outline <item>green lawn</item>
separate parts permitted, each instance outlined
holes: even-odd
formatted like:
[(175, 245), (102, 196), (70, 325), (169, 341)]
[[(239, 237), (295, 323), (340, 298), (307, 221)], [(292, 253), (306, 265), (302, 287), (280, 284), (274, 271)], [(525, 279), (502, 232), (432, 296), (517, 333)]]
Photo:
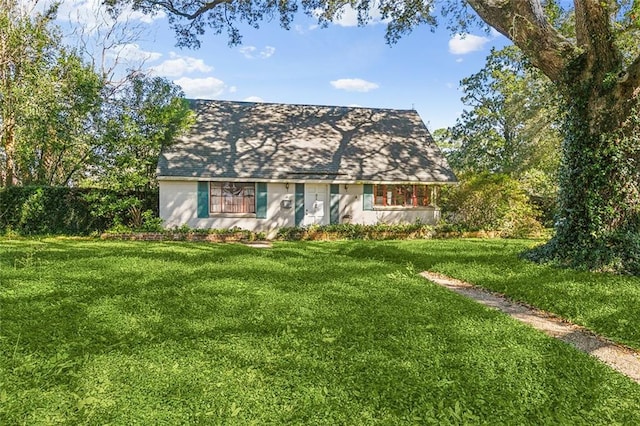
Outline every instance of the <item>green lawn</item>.
[[(520, 259), (518, 254), (540, 243), (526, 240), (445, 240), (424, 242), (416, 241), (396, 242), (386, 245), (381, 258), (400, 265), (409, 262), (419, 270), (431, 270), (473, 283), (493, 291), (505, 294), (514, 300), (522, 301), (586, 327), (615, 341), (640, 350), (640, 277), (635, 277), (574, 271), (542, 266)], [(371, 257), (377, 249), (362, 248)]]
[(43, 240), (0, 240), (0, 424), (348, 424), (557, 424), (640, 424), (640, 386), (591, 358), (506, 317), (442, 289), (415, 275), (419, 270), (430, 269), (463, 278), (600, 327), (621, 341), (637, 346), (639, 280), (557, 271), (517, 260), (517, 253), (532, 242), (520, 241), (418, 241), (302, 243), (276, 243), (273, 249), (263, 250), (231, 244), (147, 243), (47, 239)]

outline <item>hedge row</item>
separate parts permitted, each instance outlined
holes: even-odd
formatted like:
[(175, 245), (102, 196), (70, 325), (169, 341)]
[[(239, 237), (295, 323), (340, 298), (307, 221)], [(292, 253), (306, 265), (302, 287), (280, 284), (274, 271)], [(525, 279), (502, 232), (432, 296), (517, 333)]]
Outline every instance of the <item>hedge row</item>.
[(16, 233), (22, 235), (60, 234), (73, 235), (86, 235), (103, 231), (119, 224), (134, 225), (142, 225), (145, 216), (157, 215), (158, 191), (122, 193), (104, 189), (37, 186), (21, 187), (17, 186), (0, 189), (0, 233)]
[[(501, 238), (505, 236), (499, 231), (453, 231), (445, 227), (433, 227), (426, 225), (339, 225), (315, 226), (299, 228), (281, 228), (274, 239), (281, 241), (324, 241), (347, 240), (397, 240), (422, 239), (475, 238)], [(111, 240), (158, 241), (220, 242), (248, 242), (265, 241), (268, 237), (263, 233), (258, 233), (236, 228), (231, 229), (191, 230), (170, 229), (159, 232), (138, 232), (134, 231), (122, 232), (109, 231), (102, 234), (100, 239)], [(533, 237), (540, 237), (540, 235), (529, 235)]]

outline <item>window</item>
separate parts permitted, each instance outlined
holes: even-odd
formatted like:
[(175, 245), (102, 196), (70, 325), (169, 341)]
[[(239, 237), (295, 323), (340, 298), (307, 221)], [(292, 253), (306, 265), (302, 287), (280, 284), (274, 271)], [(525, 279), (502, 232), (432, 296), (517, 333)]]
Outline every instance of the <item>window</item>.
[(375, 196), (374, 203), (375, 206), (390, 206), (413, 207), (422, 207), (431, 205), (432, 191), (432, 187), (425, 185), (374, 185), (374, 192)]
[(210, 213), (256, 213), (255, 190), (255, 184), (247, 182), (210, 182)]

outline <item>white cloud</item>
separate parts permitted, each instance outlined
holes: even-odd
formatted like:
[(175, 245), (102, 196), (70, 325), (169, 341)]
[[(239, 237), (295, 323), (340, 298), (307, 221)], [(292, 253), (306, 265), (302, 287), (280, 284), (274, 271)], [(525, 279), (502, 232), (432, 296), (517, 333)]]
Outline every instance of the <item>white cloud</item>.
[(296, 32), (301, 35), (304, 35), (317, 29), (321, 27), (317, 24), (312, 24), (305, 27), (299, 24), (295, 24), (293, 28), (295, 32)]
[(178, 77), (193, 72), (201, 72), (205, 73), (213, 70), (213, 67), (206, 65), (202, 59), (186, 56), (179, 55), (174, 52), (170, 52), (169, 57), (171, 58), (149, 69), (156, 74), (161, 76), (172, 77)]
[(266, 59), (270, 57), (274, 54), (276, 50), (275, 47), (269, 46), (265, 46), (265, 47), (260, 53), (260, 57), (264, 59)]
[(254, 46), (244, 46), (240, 48), (239, 47), (239, 52), (249, 59), (253, 58), (253, 52), (254, 52), (258, 49)]
[(262, 59), (266, 59), (272, 56), (276, 52), (276, 48), (272, 46), (265, 46), (262, 50), (258, 52), (256, 46), (247, 45), (249, 46), (244, 46), (238, 49), (240, 53), (244, 55), (248, 59), (254, 59), (258, 57)]
[[(358, 26), (358, 11), (348, 4), (342, 7), (336, 15), (336, 19), (332, 21), (335, 24), (344, 27), (353, 27)], [(366, 25), (373, 25), (385, 22), (382, 18), (382, 16), (379, 10), (379, 0), (374, 0), (370, 5), (369, 18)], [(317, 9), (311, 13), (318, 18), (322, 13), (322, 9)]]
[(340, 79), (329, 82), (334, 88), (347, 91), (356, 92), (368, 92), (375, 89), (379, 88), (378, 84), (361, 79), (358, 78), (354, 79)]
[(333, 22), (339, 26), (348, 27), (354, 27), (358, 25), (358, 20), (357, 11), (349, 5), (343, 6), (338, 14), (339, 18)]
[(141, 62), (158, 60), (162, 55), (162, 53), (142, 50), (138, 44), (134, 43), (127, 43), (123, 44), (117, 45), (107, 51), (107, 55), (111, 58), (121, 59), (127, 61)]
[(244, 99), (243, 100), (243, 101), (248, 102), (262, 103), (266, 101), (260, 97), (256, 96), (251, 96)]
[(456, 58), (455, 62), (457, 63), (461, 63), (465, 60), (461, 57), (457, 58)]
[(229, 93), (235, 93), (237, 92), (237, 88), (236, 86), (232, 86), (228, 89), (229, 91)]
[(222, 94), (226, 87), (224, 82), (214, 77), (200, 78), (195, 78), (183, 77), (174, 81), (174, 83), (180, 86), (183, 90), (187, 98), (198, 99), (212, 99)]
[(486, 37), (469, 34), (457, 34), (449, 40), (449, 52), (453, 54), (459, 55), (463, 55), (469, 53), (480, 50), (484, 47), (484, 45), (490, 41), (490, 38)]

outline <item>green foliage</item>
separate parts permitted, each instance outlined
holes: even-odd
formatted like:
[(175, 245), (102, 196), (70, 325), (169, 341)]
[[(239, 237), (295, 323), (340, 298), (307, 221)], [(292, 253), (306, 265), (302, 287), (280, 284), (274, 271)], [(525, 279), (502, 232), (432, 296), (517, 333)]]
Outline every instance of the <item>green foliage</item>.
[(464, 95), (461, 100), (472, 109), (464, 111), (454, 127), (449, 130), (449, 137), (454, 145), (447, 155), (450, 164), (457, 173), (474, 172), (492, 172), (505, 173), (518, 178), (529, 170), (535, 169), (543, 171), (551, 177), (555, 177), (559, 163), (560, 149), (560, 138), (559, 124), (562, 120), (559, 110), (560, 101), (557, 91), (544, 75), (527, 64), (522, 52), (513, 45), (499, 50), (493, 49), (487, 58), (485, 66), (480, 72), (462, 80), (461, 84)]
[(99, 75), (81, 58), (86, 52), (77, 52), (64, 46), (60, 28), (52, 24), (57, 6), (41, 14), (28, 15), (18, 1), (0, 0), (0, 32), (3, 36), (0, 50), (0, 186), (23, 185), (83, 186), (109, 188), (115, 190), (147, 190), (156, 187), (154, 174), (158, 155), (191, 121), (191, 113), (178, 87), (164, 79), (147, 77), (133, 72), (115, 90), (105, 82), (106, 75)]
[(560, 137), (559, 124), (562, 118), (559, 112), (559, 100), (557, 92), (547, 77), (527, 64), (521, 52), (513, 45), (500, 50), (492, 50), (486, 61), (485, 67), (479, 72), (462, 80), (461, 85), (464, 92), (462, 100), (471, 109), (463, 111), (455, 126), (449, 129), (438, 129), (434, 134), (435, 140), (445, 153), (450, 164), (457, 173), (482, 172), (506, 173), (518, 179), (531, 170), (537, 170), (547, 175), (549, 180), (553, 180), (556, 176), (560, 155)]
[(110, 99), (105, 105), (102, 125), (104, 134), (101, 140), (101, 154), (97, 161), (98, 172), (87, 179), (90, 185), (120, 190), (150, 189), (157, 187), (155, 172), (159, 155), (162, 149), (170, 145), (176, 136), (183, 132), (193, 121), (192, 112), (179, 87), (163, 78), (153, 78), (135, 75), (127, 84), (115, 99)]
[(18, 223), (18, 229), (27, 234), (42, 233), (46, 234), (50, 232), (46, 219), (47, 207), (51, 206), (45, 206), (45, 200), (43, 188), (37, 188), (25, 201), (20, 210), (20, 219)]
[(540, 222), (547, 228), (553, 228), (557, 212), (557, 195), (558, 190), (557, 177), (557, 172), (553, 176), (538, 169), (532, 169), (527, 171), (518, 179), (522, 188), (528, 196), (530, 202), (533, 206), (535, 211), (540, 213), (539, 218)]
[(164, 229), (162, 219), (158, 217), (152, 210), (146, 210), (142, 211), (139, 207), (132, 207), (126, 212), (118, 212), (121, 214), (114, 217), (113, 223), (105, 232), (113, 234), (149, 233), (169, 233)]
[[(142, 230), (157, 230), (159, 220), (154, 212), (157, 208), (157, 192), (153, 191), (145, 193), (141, 192), (135, 194), (119, 193), (107, 190), (80, 188), (29, 186), (27, 187), (11, 187), (0, 189), (0, 233), (16, 233), (20, 235), (42, 235), (51, 234), (84, 235), (102, 231), (117, 224), (132, 225)], [(140, 220), (136, 222), (136, 215), (132, 205), (140, 210)]]
[(518, 292), (534, 294), (551, 306), (574, 307), (575, 316), (611, 322), (637, 343), (640, 324), (633, 301), (638, 299), (638, 279), (602, 277), (543, 267), (519, 260), (516, 254), (532, 243), (519, 241), (405, 241), (399, 242), (277, 243), (267, 251), (236, 244), (144, 243), (46, 239), (36, 240), (3, 240), (0, 246), (0, 373), (0, 424), (346, 424), (639, 424), (640, 387), (596, 360), (499, 313), (451, 293), (415, 275), (427, 267)]
[(507, 174), (518, 181), (542, 215), (541, 220), (548, 226), (552, 226), (557, 195), (557, 174), (560, 158), (560, 123), (562, 119), (559, 106), (560, 102), (557, 92), (547, 77), (527, 64), (522, 52), (513, 45), (500, 50), (493, 50), (486, 60), (485, 67), (479, 72), (461, 81), (461, 85), (464, 92), (463, 102), (472, 108), (464, 111), (454, 127), (447, 129), (439, 129), (434, 132), (434, 138), (447, 157), (449, 163), (457, 174), (465, 174), (493, 172)]
[(462, 230), (490, 230), (499, 231), (503, 237), (521, 237), (540, 234), (542, 228), (537, 218), (537, 214), (519, 183), (505, 174), (480, 174), (460, 177), (461, 181), (460, 186), (448, 188), (443, 191), (440, 202), (445, 220), (448, 224), (453, 225)]
[(276, 239), (289, 241), (306, 240), (337, 239), (368, 240), (402, 239), (409, 238), (428, 238), (434, 235), (434, 227), (420, 223), (392, 224), (387, 224), (381, 223), (374, 225), (350, 224), (318, 225), (313, 225), (306, 227), (290, 227), (280, 228), (277, 233)]
[(68, 185), (86, 173), (95, 158), (99, 139), (93, 127), (102, 102), (101, 91), (103, 84), (97, 74), (74, 53), (70, 53), (60, 46), (56, 63), (46, 76), (39, 76), (37, 83), (37, 96), (28, 95), (29, 109), (21, 112), (18, 121), (19, 126), (16, 136), (19, 140), (17, 160), (20, 173), (19, 182), (24, 185)]
[(566, 139), (563, 148), (564, 153), (560, 179), (561, 187), (558, 217), (555, 237), (546, 245), (530, 253), (529, 258), (540, 261), (548, 261), (573, 267), (640, 274), (640, 169), (637, 162), (640, 157), (640, 114), (637, 107), (622, 127), (604, 134), (592, 133), (589, 116), (584, 100), (587, 95), (578, 93), (570, 105), (571, 115), (567, 123)]
[(88, 131), (100, 106), (101, 80), (76, 52), (70, 51), (63, 46), (61, 32), (50, 23), (55, 16), (56, 6), (42, 14), (29, 15), (18, 2), (3, 0), (0, 5), (0, 33), (4, 34), (0, 53), (0, 159), (0, 185), (29, 184), (65, 185), (72, 181), (80, 171), (84, 171), (87, 159), (93, 155), (96, 144), (95, 132)]

